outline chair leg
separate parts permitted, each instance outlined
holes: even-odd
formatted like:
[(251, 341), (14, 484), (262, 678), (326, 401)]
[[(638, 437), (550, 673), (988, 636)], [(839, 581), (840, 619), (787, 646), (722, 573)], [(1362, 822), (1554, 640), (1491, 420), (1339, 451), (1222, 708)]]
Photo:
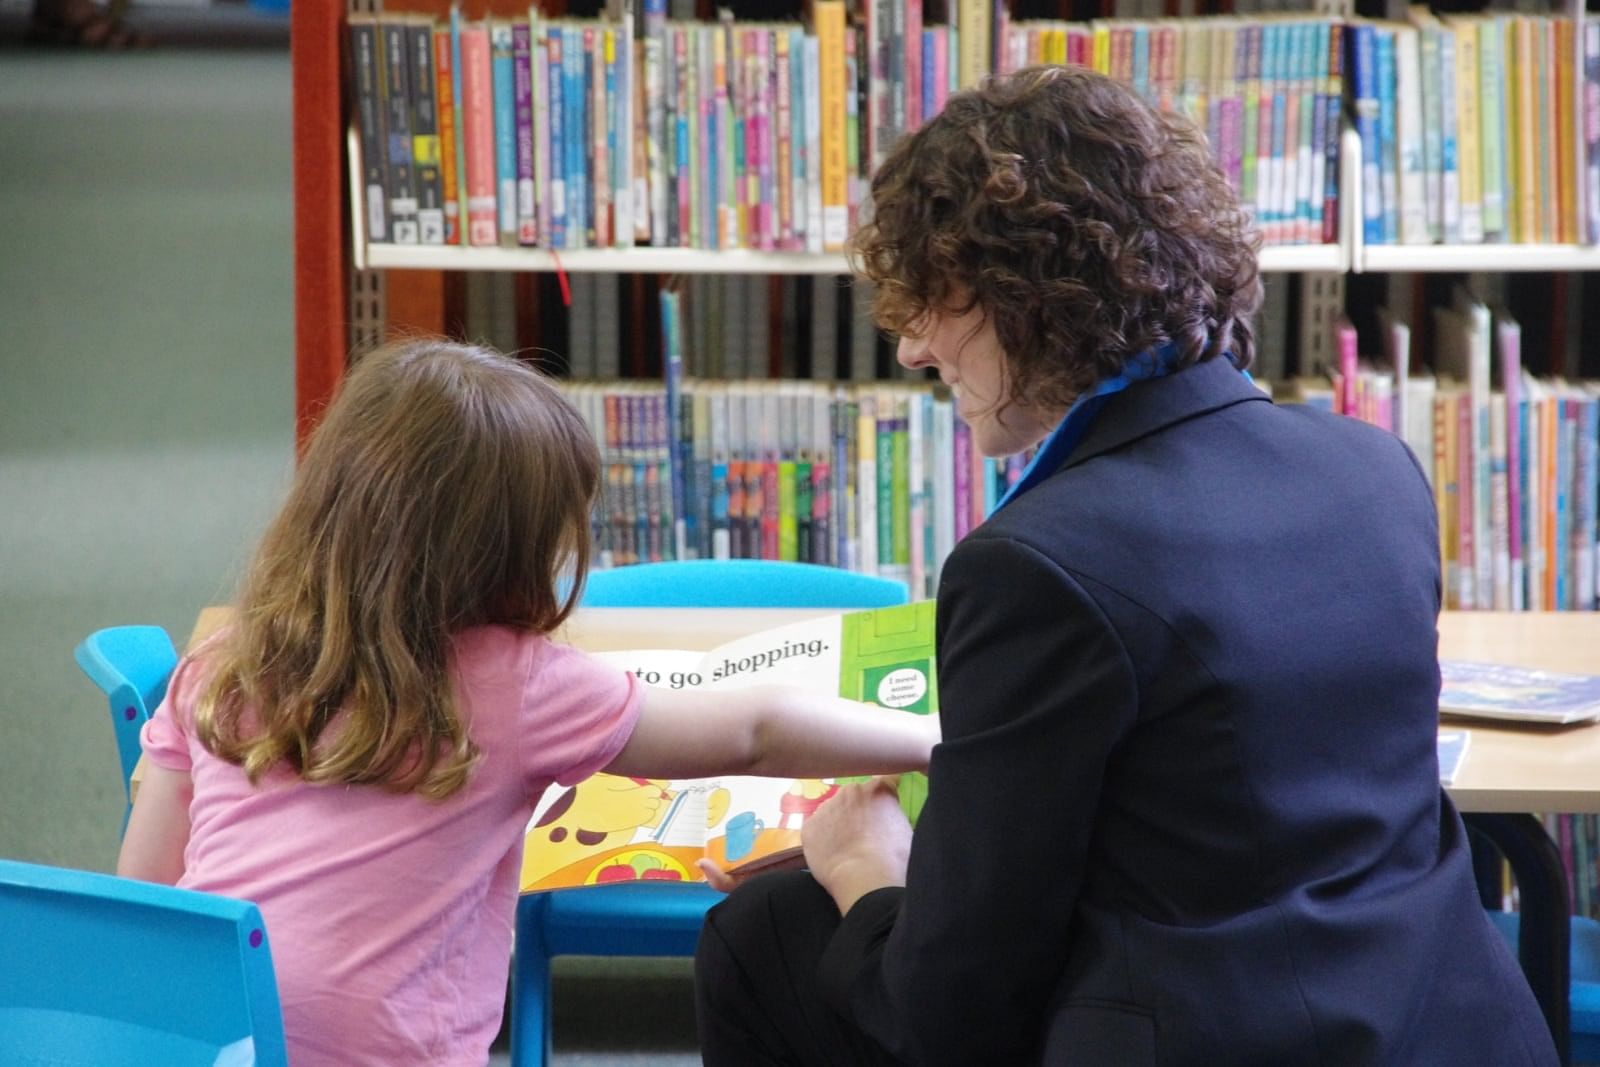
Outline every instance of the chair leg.
[(528, 894), (519, 898), (513, 961), (510, 1049), (512, 1067), (547, 1067), (552, 1057), (552, 1034), (551, 961), (542, 931), (546, 894)]
[(1524, 814), (1470, 813), (1463, 816), (1464, 822), (1490, 840), (1504, 855), (1519, 886), (1522, 911), (1519, 936), (1519, 962), (1550, 1027), (1561, 1065), (1570, 1064), (1570, 974), (1571, 932), (1568, 887), (1560, 854), (1537, 818)]

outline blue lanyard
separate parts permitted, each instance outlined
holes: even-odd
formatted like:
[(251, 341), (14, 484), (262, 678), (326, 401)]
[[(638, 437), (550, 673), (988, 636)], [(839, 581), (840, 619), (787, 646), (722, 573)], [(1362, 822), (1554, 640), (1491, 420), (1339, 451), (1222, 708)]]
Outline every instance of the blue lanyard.
[(1171, 373), (1178, 359), (1177, 345), (1170, 342), (1132, 357), (1119, 374), (1102, 380), (1091, 390), (1076, 398), (1061, 422), (1044, 441), (1019, 478), (996, 504), (991, 515), (997, 512), (1012, 500), (1047, 478), (1062, 466), (1085, 435), (1090, 425), (1109, 397), (1137, 382)]

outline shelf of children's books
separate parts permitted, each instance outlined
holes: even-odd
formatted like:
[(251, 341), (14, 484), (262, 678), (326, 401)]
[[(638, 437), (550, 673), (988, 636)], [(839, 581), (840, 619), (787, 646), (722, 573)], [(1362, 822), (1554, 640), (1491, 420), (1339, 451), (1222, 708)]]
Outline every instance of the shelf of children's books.
[(1589, 271), (1600, 270), (1600, 246), (1565, 244), (1484, 244), (1480, 245), (1364, 245), (1354, 258), (1353, 267), (1357, 272), (1480, 272)]
[[(846, 255), (740, 249), (721, 251), (680, 248), (587, 248), (554, 251), (529, 247), (481, 247), (371, 243), (357, 266), (368, 269), (409, 269), (485, 271), (718, 274), (827, 275), (850, 274)], [(1276, 246), (1261, 251), (1260, 268), (1268, 272), (1343, 271), (1342, 250), (1338, 245)]]

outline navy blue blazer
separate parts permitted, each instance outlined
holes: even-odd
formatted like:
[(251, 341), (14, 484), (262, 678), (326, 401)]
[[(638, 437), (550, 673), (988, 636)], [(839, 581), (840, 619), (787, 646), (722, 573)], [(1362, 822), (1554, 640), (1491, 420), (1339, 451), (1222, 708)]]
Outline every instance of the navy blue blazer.
[(970, 534), (947, 560), (938, 593), (938, 663), (944, 739), (932, 756), (929, 799), (915, 834), (907, 887), (868, 894), (846, 916), (822, 959), (823, 996), (909, 1064), (1189, 1065), (1526, 1065), (1555, 1063), (1554, 1043), (1518, 967), (1478, 903), (1462, 822), (1437, 781), (1439, 545), (1432, 495), (1413, 457), (1395, 437), (1358, 422), (1295, 406), (1276, 406), (1222, 359), (1115, 394), (1064, 467)]

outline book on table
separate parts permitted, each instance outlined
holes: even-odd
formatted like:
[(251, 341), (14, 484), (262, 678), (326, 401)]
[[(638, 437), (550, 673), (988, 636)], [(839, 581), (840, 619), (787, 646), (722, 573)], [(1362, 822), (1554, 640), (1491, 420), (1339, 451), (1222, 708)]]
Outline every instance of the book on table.
[[(520, 885), (522, 892), (633, 881), (704, 881), (695, 861), (706, 857), (734, 876), (799, 863), (802, 823), (848, 779), (785, 779), (743, 776), (671, 780), (628, 778), (599, 773), (565, 789), (551, 787), (536, 807), (527, 831)], [(725, 689), (760, 684), (791, 685), (924, 715), (937, 711), (933, 601), (811, 619), (754, 633), (703, 651), (655, 650), (594, 653), (596, 657), (629, 670), (647, 684), (679, 689)], [(901, 805), (914, 820), (926, 795), (926, 777), (921, 773), (900, 775)]]
[(1445, 715), (1561, 725), (1600, 719), (1600, 676), (1554, 672), (1496, 664), (1442, 659), (1440, 664), (1442, 679), (1439, 709)]

